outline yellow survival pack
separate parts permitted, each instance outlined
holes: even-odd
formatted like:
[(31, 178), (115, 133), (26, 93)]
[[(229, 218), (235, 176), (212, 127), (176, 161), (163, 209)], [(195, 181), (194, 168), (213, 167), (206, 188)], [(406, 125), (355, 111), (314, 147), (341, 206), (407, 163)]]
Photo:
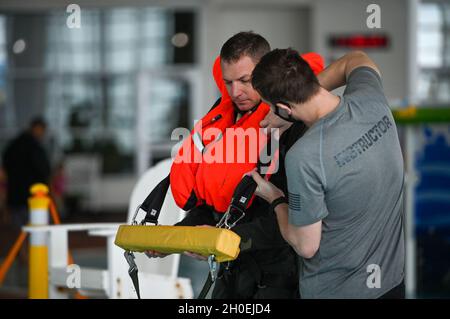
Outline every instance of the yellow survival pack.
[(168, 226), (160, 225), (156, 226), (146, 225), (121, 225), (118, 230), (115, 240), (115, 244), (125, 250), (136, 252), (143, 252), (147, 250), (154, 250), (163, 253), (181, 253), (187, 251), (196, 253), (207, 257), (213, 254), (217, 262), (224, 262), (236, 259), (240, 251), (239, 246), (240, 242), (240, 238), (237, 234), (230, 230), (222, 228), (210, 227), (188, 226)]

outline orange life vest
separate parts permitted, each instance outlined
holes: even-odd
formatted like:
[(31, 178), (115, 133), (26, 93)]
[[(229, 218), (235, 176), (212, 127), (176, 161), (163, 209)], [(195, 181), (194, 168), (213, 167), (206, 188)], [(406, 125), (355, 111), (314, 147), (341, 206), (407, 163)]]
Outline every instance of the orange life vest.
[[(219, 104), (204, 116), (194, 127), (189, 137), (185, 139), (172, 165), (170, 175), (170, 183), (172, 194), (178, 206), (185, 210), (189, 210), (199, 205), (205, 204), (211, 207), (217, 212), (224, 213), (230, 204), (234, 190), (244, 175), (256, 167), (258, 158), (267, 142), (267, 136), (260, 131), (260, 123), (271, 109), (267, 104), (261, 103), (254, 109), (244, 114), (239, 120), (235, 122), (235, 110), (231, 99), (228, 94), (222, 75), (220, 64), (220, 56), (215, 61), (213, 68), (213, 75), (216, 83), (222, 95)], [(324, 63), (322, 57), (315, 53), (308, 53), (301, 56), (309, 63), (316, 75), (323, 70)], [(241, 143), (236, 143), (235, 136)], [(247, 133), (250, 137), (244, 138)]]

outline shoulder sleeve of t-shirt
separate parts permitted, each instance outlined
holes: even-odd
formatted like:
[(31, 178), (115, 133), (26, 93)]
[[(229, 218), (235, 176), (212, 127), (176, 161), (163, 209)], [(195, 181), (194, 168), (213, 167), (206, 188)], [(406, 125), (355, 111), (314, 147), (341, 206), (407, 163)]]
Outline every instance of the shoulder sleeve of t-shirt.
[(385, 103), (386, 101), (385, 95), (384, 95), (382, 83), (380, 75), (372, 68), (367, 66), (361, 66), (353, 70), (348, 77), (347, 82), (346, 88), (344, 92), (344, 96), (351, 97), (358, 99), (369, 100), (377, 100)]
[(298, 226), (304, 226), (316, 223), (326, 217), (328, 214), (324, 196), (324, 190), (325, 186), (323, 172), (319, 157), (319, 152), (312, 151), (296, 153), (297, 147), (293, 147), (286, 159), (286, 171), (288, 186), (289, 218), (289, 223)]

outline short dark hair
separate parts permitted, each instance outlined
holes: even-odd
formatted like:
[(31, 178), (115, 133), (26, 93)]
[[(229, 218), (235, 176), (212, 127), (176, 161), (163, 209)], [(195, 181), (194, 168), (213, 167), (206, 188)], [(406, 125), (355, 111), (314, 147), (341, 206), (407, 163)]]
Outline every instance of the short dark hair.
[(252, 86), (265, 99), (273, 103), (282, 102), (304, 103), (317, 93), (320, 87), (318, 80), (308, 63), (304, 60), (296, 50), (290, 48), (286, 49), (276, 49), (263, 56), (253, 71), (252, 76)]
[(47, 123), (45, 119), (44, 118), (40, 116), (35, 116), (37, 117), (32, 118), (30, 122), (29, 127), (32, 128), (39, 126), (44, 128), (45, 129), (47, 127)]
[(260, 60), (262, 56), (263, 56), (270, 51), (270, 46), (268, 42), (265, 38), (258, 34), (251, 31), (245, 32), (240, 32), (236, 34), (227, 40), (223, 45), (221, 49), (220, 56), (222, 61), (229, 62), (235, 62), (239, 60), (242, 56), (248, 56), (256, 63)]

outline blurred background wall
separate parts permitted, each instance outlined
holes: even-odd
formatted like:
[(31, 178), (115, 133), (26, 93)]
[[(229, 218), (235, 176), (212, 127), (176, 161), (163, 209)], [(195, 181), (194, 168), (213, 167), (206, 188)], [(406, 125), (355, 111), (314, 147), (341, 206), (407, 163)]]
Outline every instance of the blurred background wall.
[[(73, 11), (66, 12), (69, 1), (45, 0), (41, 1), (3, 0), (0, 4), (0, 150), (37, 115), (42, 115), (49, 123), (50, 133), (46, 142), (54, 171), (65, 175), (64, 202), (66, 215), (91, 214), (93, 221), (104, 212), (122, 214), (126, 211), (131, 191), (140, 175), (161, 159), (169, 157), (172, 148), (178, 140), (171, 140), (171, 132), (178, 127), (190, 128), (211, 106), (219, 95), (210, 72), (212, 64), (225, 40), (239, 31), (252, 30), (261, 34), (276, 48), (292, 47), (302, 52), (315, 51), (323, 55), (327, 64), (353, 49), (363, 49), (376, 61), (382, 72), (385, 91), (393, 110), (409, 107), (449, 109), (450, 103), (450, 1), (388, 0), (367, 1), (363, 0), (207, 0), (167, 1), (119, 0), (75, 1), (80, 8), (81, 28), (70, 28), (67, 23)], [(413, 127), (402, 126), (400, 130), (405, 159), (409, 160), (410, 172), (408, 200), (413, 267), (418, 289), (425, 296), (450, 296), (450, 249), (450, 187), (449, 124), (443, 120), (440, 124), (422, 123)], [(377, 4), (380, 10), (380, 28), (370, 28), (367, 22), (373, 12), (367, 11), (370, 4)]]

